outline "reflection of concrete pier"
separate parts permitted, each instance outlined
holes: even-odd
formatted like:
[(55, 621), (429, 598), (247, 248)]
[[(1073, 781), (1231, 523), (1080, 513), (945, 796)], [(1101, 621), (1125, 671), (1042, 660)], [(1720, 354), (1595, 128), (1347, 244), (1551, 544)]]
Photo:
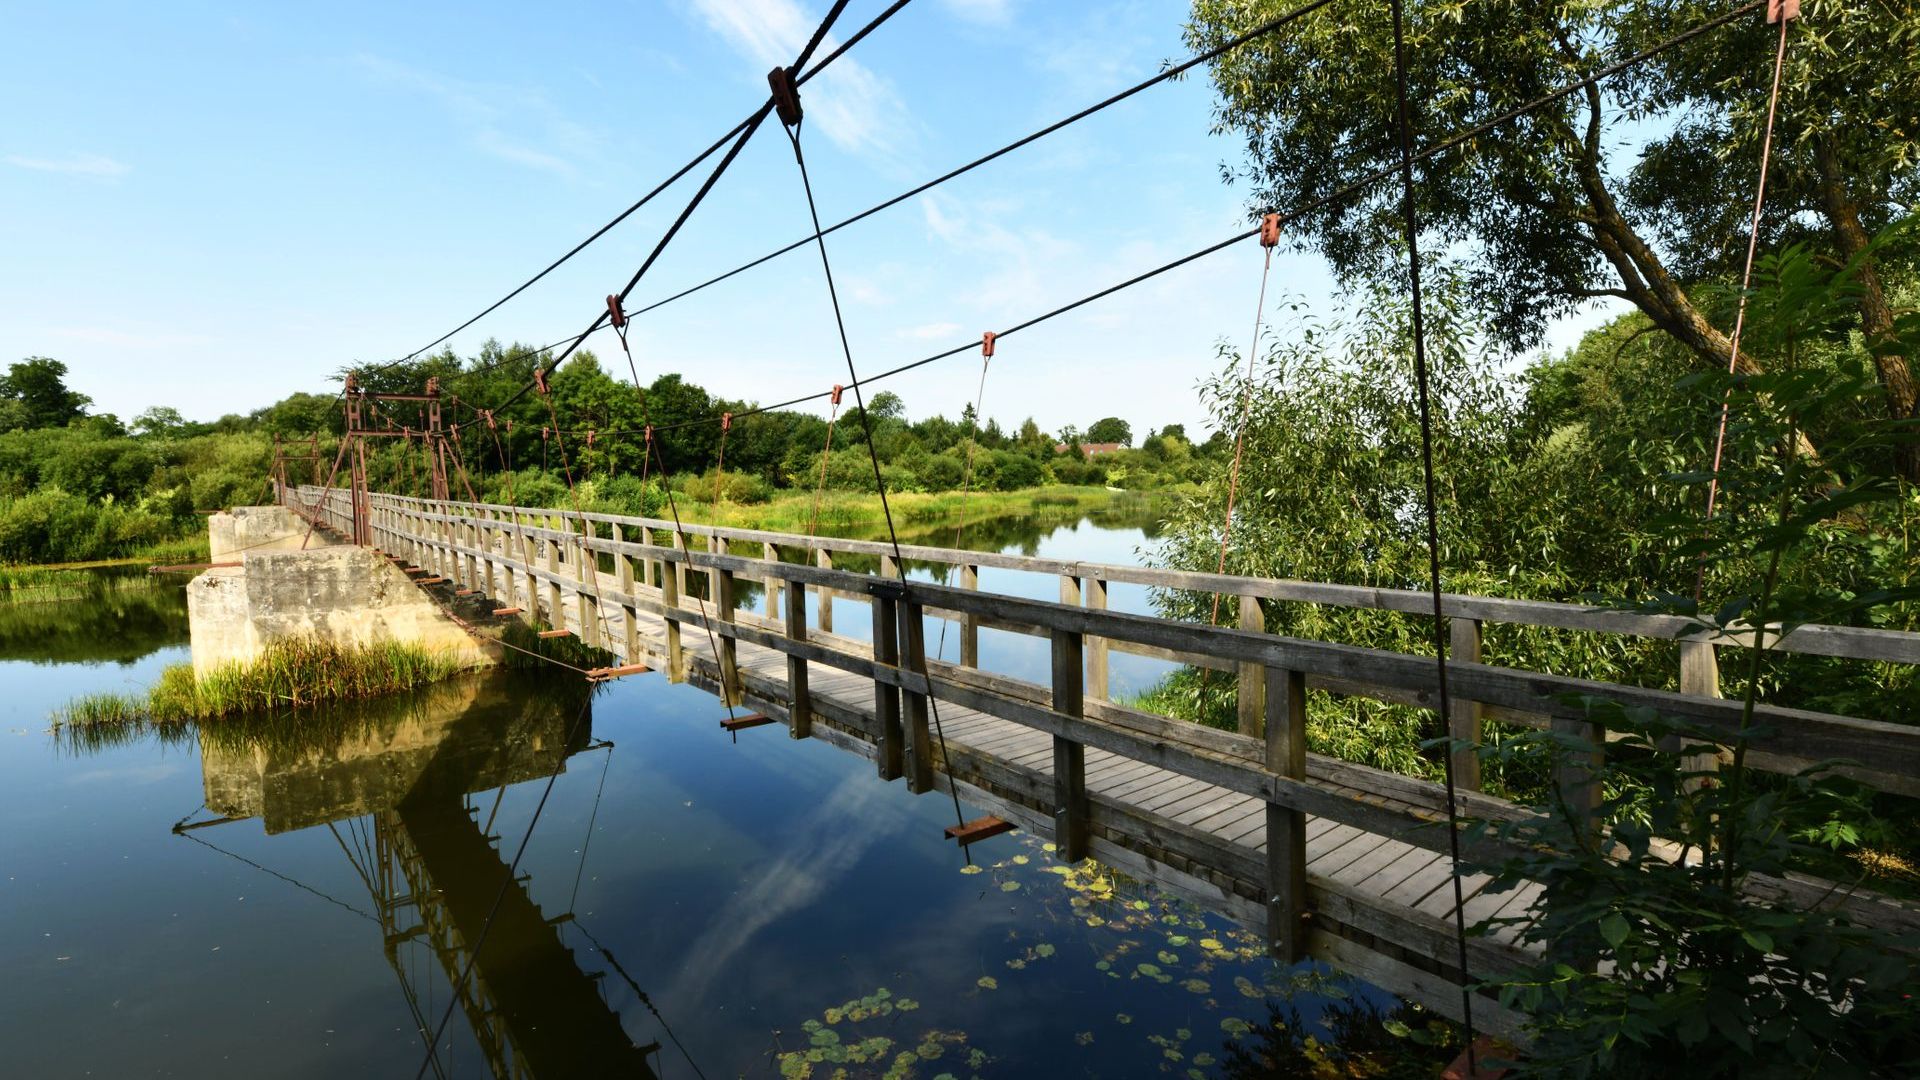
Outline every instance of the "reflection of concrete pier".
[(252, 727), (246, 736), (215, 726), (201, 733), (207, 807), (229, 819), (259, 817), (270, 834), (322, 825), (332, 829), (374, 902), (385, 952), (424, 1038), (439, 1025), (439, 1013), (425, 1009), (406, 951), (417, 943), (432, 950), (493, 1074), (500, 1077), (651, 1076), (646, 1048), (636, 1046), (599, 993), (596, 974), (583, 974), (558, 930), (571, 915), (548, 919), (510, 868), (466, 796), (551, 775), (590, 743), (590, 717), (568, 702), (510, 691), (501, 679), (461, 679), (437, 686), (425, 694), (327, 718), (333, 730), (291, 738)]

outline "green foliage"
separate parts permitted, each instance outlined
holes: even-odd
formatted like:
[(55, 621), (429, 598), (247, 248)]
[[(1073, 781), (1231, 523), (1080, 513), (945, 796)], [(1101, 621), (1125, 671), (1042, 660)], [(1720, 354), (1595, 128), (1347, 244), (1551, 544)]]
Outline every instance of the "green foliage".
[(771, 497), (772, 488), (767, 482), (752, 474), (730, 471), (723, 474), (716, 471), (710, 471), (702, 475), (674, 478), (675, 490), (698, 502), (749, 504), (763, 503)]
[(53, 488), (14, 498), (0, 498), (0, 557), (8, 561), (44, 563), (93, 560), (135, 554), (174, 537), (179, 530), (173, 521), (143, 510), (112, 503), (95, 503)]
[(1082, 437), (1084, 442), (1097, 443), (1117, 443), (1123, 446), (1129, 446), (1132, 442), (1132, 426), (1124, 419), (1117, 417), (1106, 417), (1096, 421), (1088, 427)]
[(62, 427), (82, 417), (91, 401), (89, 397), (69, 389), (64, 382), (68, 369), (63, 362), (44, 357), (31, 357), (11, 365), (8, 374), (0, 377), (0, 430), (31, 429)]
[[(1490, 330), (1511, 346), (1535, 345), (1553, 320), (1604, 294), (1629, 300), (1704, 369), (1725, 368), (1730, 342), (1695, 293), (1701, 276), (1729, 273), (1744, 250), (1748, 203), (1728, 193), (1754, 191), (1776, 37), (1770, 27), (1738, 22), (1670, 48), (1602, 87), (1564, 96), (1502, 124), (1498, 134), (1416, 165), (1412, 191), (1422, 223), (1470, 256), (1466, 278), (1491, 311)], [(1920, 129), (1907, 119), (1920, 114), (1920, 15), (1913, 1), (1810, 0), (1793, 30), (1767, 193), (1766, 234), (1808, 241), (1836, 264), (1853, 259), (1869, 234), (1920, 198)], [(1287, 210), (1308, 193), (1334, 191), (1397, 162), (1397, 136), (1393, 29), (1388, 7), (1349, 4), (1331, 18), (1308, 19), (1212, 62), (1216, 131), (1243, 139), (1247, 163), (1227, 174), (1252, 185), (1250, 211)], [(1525, 105), (1546, 91), (1724, 13), (1723, 7), (1701, 1), (1595, 0), (1551, 7), (1424, 0), (1407, 5), (1406, 50), (1416, 129), (1433, 142)], [(1290, 226), (1294, 243), (1328, 256), (1339, 279), (1397, 286), (1404, 270), (1398, 189), (1392, 185), (1364, 184), (1342, 214), (1311, 214)], [(1207, 48), (1290, 9), (1286, 0), (1193, 0), (1189, 45)], [(1912, 247), (1904, 244), (1868, 259), (1849, 322), (1874, 338), (1887, 330), (1875, 269), (1911, 268)], [(1905, 355), (1875, 348), (1886, 392), (1876, 396), (1895, 419), (1915, 415)], [(1908, 481), (1920, 483), (1920, 453), (1903, 458)], [(1616, 138), (1628, 126), (1646, 134)]]
[[(1527, 1067), (1550, 1075), (1654, 1075), (1683, 1056), (1706, 1076), (1905, 1075), (1920, 1061), (1917, 942), (1849, 921), (1846, 915), (1747, 895), (1750, 875), (1783, 876), (1876, 832), (1876, 796), (1819, 764), (1780, 781), (1751, 778), (1746, 763), (1758, 704), (1767, 688), (1763, 650), (1740, 654), (1742, 720), (1731, 739), (1654, 713), (1596, 700), (1584, 703), (1590, 719), (1613, 735), (1595, 775), (1607, 797), (1595, 824), (1557, 798), (1542, 802), (1540, 816), (1491, 830), (1517, 846), (1489, 869), (1506, 885), (1532, 880), (1545, 888), (1539, 916), (1521, 935), (1546, 950), (1540, 966), (1500, 987), (1504, 998), (1530, 1012), (1538, 1035)], [(1758, 629), (1763, 639), (1814, 622), (1868, 622), (1897, 617), (1920, 593), (1911, 570), (1860, 582), (1834, 577), (1861, 554), (1833, 534), (1871, 528), (1875, 512), (1905, 497), (1899, 484), (1877, 469), (1889, 440), (1914, 437), (1899, 424), (1849, 413), (1873, 374), (1815, 362), (1807, 347), (1830, 337), (1856, 300), (1858, 260), (1834, 273), (1795, 244), (1758, 266), (1749, 324), (1752, 346), (1772, 363), (1752, 376), (1684, 378), (1673, 408), (1653, 418), (1668, 425), (1724, 401), (1729, 419), (1724, 461), (1718, 471), (1692, 469), (1667, 478), (1686, 491), (1718, 485), (1717, 513), (1708, 522), (1681, 507), (1650, 519), (1646, 530), (1689, 564), (1714, 567), (1695, 592), (1655, 590), (1612, 598), (1618, 605), (1688, 617), (1702, 633)], [(1529, 732), (1486, 752), (1495, 759), (1535, 758), (1542, 769), (1596, 752), (1588, 737)], [(1823, 424), (1828, 436), (1818, 457), (1805, 451), (1799, 437), (1810, 424)], [(1728, 767), (1703, 772), (1689, 763), (1724, 755)]]

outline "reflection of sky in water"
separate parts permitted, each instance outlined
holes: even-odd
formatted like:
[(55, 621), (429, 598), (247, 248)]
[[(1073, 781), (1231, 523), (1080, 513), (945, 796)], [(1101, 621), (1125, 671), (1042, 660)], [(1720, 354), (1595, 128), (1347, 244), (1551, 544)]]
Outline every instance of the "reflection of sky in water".
[[(1067, 875), (1032, 839), (1016, 834), (979, 845), (985, 872), (963, 873), (960, 855), (942, 835), (952, 804), (874, 779), (872, 762), (771, 727), (725, 737), (713, 697), (653, 674), (612, 685), (594, 704), (591, 735), (616, 747), (574, 756), (556, 782), (520, 868), (528, 894), (548, 919), (572, 911), (556, 932), (624, 1025), (637, 1042), (663, 1041), (662, 1074), (690, 1075), (659, 1022), (598, 948), (611, 950), (708, 1076), (775, 1074), (781, 1052), (819, 1051), (821, 1077), (839, 1064), (876, 1076), (902, 1052), (940, 1053), (915, 1073), (1137, 1075), (1157, 1064), (1212, 1073), (1231, 1032), (1266, 1017), (1266, 990), (1291, 976), (1258, 956), (1253, 937), (1091, 868)], [(269, 836), (255, 819), (194, 832), (227, 854), (168, 832), (203, 800), (198, 748), (144, 738), (76, 756), (45, 736), (47, 712), (82, 691), (149, 686), (164, 665), (188, 659), (178, 643), (129, 664), (0, 662), (0, 793), (6, 873), (0, 888), (0, 1031), (11, 1075), (410, 1075), (424, 1050), (369, 910), (373, 897), (331, 829), (316, 826)], [(1141, 534), (1080, 526), (1042, 539), (1041, 555), (1127, 562)], [(423, 942), (400, 942), (394, 954), (435, 1021), (448, 1002), (448, 981)], [(503, 861), (517, 847), (545, 785), (538, 779), (506, 788), (494, 827)], [(983, 632), (987, 666), (1033, 677), (1045, 642)], [(1041, 597), (1058, 595), (1055, 578), (985, 570), (981, 586)], [(485, 1071), (461, 1012), (450, 1025), (457, 1074)], [(1151, 675), (1114, 656), (1115, 692)], [(865, 606), (843, 600), (842, 630), (866, 630)], [(1145, 612), (1144, 591), (1114, 589), (1113, 608)], [(472, 797), (478, 826), (495, 802), (490, 790)], [(1305, 992), (1295, 1000), (1311, 1019), (1325, 999)], [(542, 695), (518, 696), (514, 708), (539, 708)], [(328, 760), (324, 745), (300, 760)]]

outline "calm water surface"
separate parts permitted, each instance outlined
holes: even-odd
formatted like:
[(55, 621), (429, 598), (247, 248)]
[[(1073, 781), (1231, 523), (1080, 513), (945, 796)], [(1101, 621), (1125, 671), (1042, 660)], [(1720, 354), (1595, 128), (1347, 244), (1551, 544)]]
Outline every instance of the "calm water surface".
[[(1070, 871), (1023, 833), (981, 843), (970, 867), (942, 836), (952, 804), (877, 781), (867, 760), (766, 727), (729, 739), (712, 696), (656, 675), (625, 680), (588, 699), (565, 684), (508, 674), (458, 681), (403, 701), (84, 746), (48, 734), (47, 714), (82, 691), (142, 688), (188, 656), (183, 596), (178, 583), (105, 589), (94, 599), (0, 609), (0, 853), (0, 1074), (12, 1076), (814, 1076), (1239, 1075), (1232, 1048), (1269, 1034), (1275, 1009), (1296, 1009), (1311, 1032), (1368, 1024), (1392, 999), (1358, 983), (1265, 961), (1254, 936), (1090, 862)], [(976, 533), (979, 543), (1053, 557), (1128, 563), (1149, 539), (1140, 528), (1092, 520), (1022, 535)], [(982, 662), (1016, 674), (1039, 674), (1045, 645), (986, 631)], [(1055, 579), (986, 570), (981, 587), (1055, 597)], [(1148, 685), (1165, 666), (1114, 656), (1115, 694)], [(1113, 608), (1147, 611), (1145, 593), (1115, 589)], [(424, 1034), (446, 1025), (433, 1053)]]

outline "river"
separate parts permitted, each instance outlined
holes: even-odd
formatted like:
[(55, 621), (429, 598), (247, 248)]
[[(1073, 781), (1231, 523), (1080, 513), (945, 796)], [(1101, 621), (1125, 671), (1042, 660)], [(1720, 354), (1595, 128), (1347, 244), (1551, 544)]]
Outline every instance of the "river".
[[(725, 736), (714, 697), (655, 675), (620, 680), (594, 695), (514, 672), (460, 679), (400, 700), (166, 732), (84, 739), (49, 734), (48, 714), (84, 691), (140, 689), (188, 656), (182, 580), (110, 576), (84, 597), (0, 606), (0, 805), (4, 805), (4, 898), (0, 900), (0, 1071), (15, 1076), (657, 1075), (662, 1076), (1260, 1076), (1387, 1042), (1382, 1014), (1423, 1022), (1388, 995), (1315, 965), (1274, 965), (1254, 935), (1090, 861), (1070, 870), (1021, 832), (981, 842), (969, 863), (942, 835), (952, 804), (874, 779), (871, 763), (815, 740), (789, 741), (774, 727)], [(1135, 562), (1152, 526), (1093, 515), (1065, 522), (997, 522), (971, 529), (971, 546), (1083, 561)], [(1045, 664), (1043, 643), (983, 631), (982, 662), (1016, 674)], [(1114, 655), (1114, 696), (1144, 689), (1166, 665)], [(981, 586), (1052, 597), (1052, 579), (987, 569)], [(1148, 611), (1145, 592), (1115, 586), (1114, 609)]]

